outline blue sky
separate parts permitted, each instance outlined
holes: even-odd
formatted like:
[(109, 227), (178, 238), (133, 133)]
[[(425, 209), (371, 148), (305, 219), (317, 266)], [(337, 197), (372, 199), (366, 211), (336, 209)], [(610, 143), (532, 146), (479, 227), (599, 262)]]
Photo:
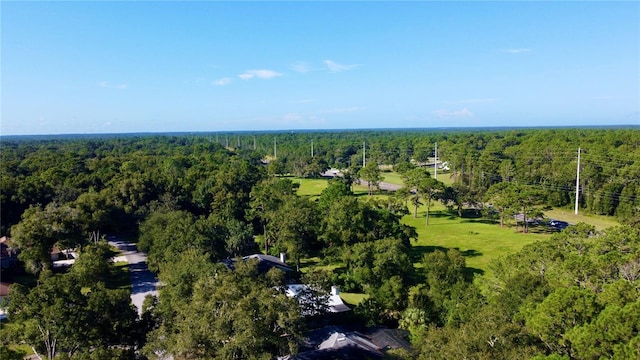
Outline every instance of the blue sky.
[(318, 129), (507, 126), (542, 126), (640, 124), (640, 2), (623, 2), (211, 2), (23, 2), (3, 1), (1, 7), (1, 114), (0, 131), (2, 135), (39, 134)]

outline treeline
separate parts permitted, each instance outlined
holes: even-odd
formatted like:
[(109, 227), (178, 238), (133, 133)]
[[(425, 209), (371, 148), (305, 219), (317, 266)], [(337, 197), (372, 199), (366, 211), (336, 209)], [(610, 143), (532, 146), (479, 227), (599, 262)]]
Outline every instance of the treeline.
[[(261, 168), (259, 160), (265, 157), (271, 159), (268, 170), (271, 174), (287, 173), (314, 178), (329, 167), (350, 168), (357, 175), (363, 162), (363, 150), (367, 160), (378, 164), (397, 165), (413, 161), (425, 163), (434, 157), (434, 144), (438, 143), (438, 160), (448, 162), (453, 178), (470, 200), (481, 201), (492, 184), (506, 181), (533, 186), (544, 191), (547, 205), (559, 207), (571, 207), (575, 202), (577, 151), (581, 148), (579, 209), (595, 214), (616, 216), (621, 221), (634, 221), (639, 214), (640, 163), (640, 131), (636, 129), (534, 129), (502, 131), (367, 131), (311, 132), (249, 135), (245, 134), (206, 135), (174, 137), (159, 136), (58, 140), (3, 140), (1, 144), (0, 193), (2, 202), (1, 231), (5, 235), (30, 205), (78, 201), (82, 193), (98, 194), (114, 206), (121, 220), (111, 225), (132, 228), (153, 200), (160, 201), (162, 196), (197, 214), (208, 214), (213, 200), (207, 194), (213, 184), (214, 174), (231, 152), (223, 150), (226, 144), (233, 148), (234, 158), (243, 158), (251, 166)], [(229, 177), (235, 172), (254, 170), (231, 165)], [(274, 144), (278, 155), (274, 158)]]
[[(316, 172), (307, 168), (308, 164), (317, 164), (340, 168), (351, 168), (357, 173), (365, 155), (367, 160), (378, 164), (396, 165), (412, 161), (426, 163), (434, 159), (436, 142), (438, 146), (438, 161), (447, 161), (453, 178), (476, 201), (482, 200), (488, 188), (494, 184), (506, 181), (533, 186), (544, 191), (547, 205), (558, 207), (572, 207), (575, 202), (578, 149), (581, 148), (579, 209), (594, 214), (615, 216), (622, 221), (636, 221), (638, 215), (640, 184), (640, 131), (635, 129), (530, 129), (526, 130), (485, 131), (431, 131), (425, 130), (403, 131), (362, 131), (326, 133), (319, 132), (271, 134), (257, 137), (258, 148), (265, 154), (273, 155), (273, 140), (277, 139), (277, 160), (274, 164), (278, 171), (303, 176), (313, 176)], [(312, 146), (314, 157), (310, 158)]]
[[(278, 157), (266, 165), (259, 146), (273, 135), (256, 136), (256, 147), (225, 148), (210, 136), (116, 138), (43, 141), (2, 141), (0, 157), (2, 233), (12, 236), (27, 270), (39, 276), (36, 287), (17, 287), (10, 303), (10, 320), (21, 325), (10, 335), (49, 357), (100, 358), (155, 357), (170, 354), (178, 358), (269, 358), (296, 352), (306, 326), (299, 303), (285, 297), (280, 289), (286, 280), (276, 270), (261, 274), (254, 263), (240, 263), (233, 272), (219, 261), (259, 251), (274, 254), (285, 252), (296, 268), (314, 255), (333, 270), (308, 272), (300, 281), (326, 291), (330, 285), (369, 295), (347, 320), (351, 324), (399, 326), (410, 331), (416, 353), (403, 355), (407, 358), (516, 358), (539, 356), (575, 358), (628, 357), (638, 356), (638, 298), (640, 286), (640, 234), (632, 225), (600, 232), (580, 224), (498, 263), (482, 282), (476, 281), (458, 250), (438, 248), (418, 259), (410, 247), (417, 231), (399, 220), (420, 204), (438, 200), (450, 206), (452, 216), (473, 203), (491, 200), (502, 214), (524, 213), (528, 217), (544, 201), (557, 206), (571, 199), (571, 188), (549, 188), (552, 179), (574, 179), (577, 162), (565, 148), (582, 146), (587, 155), (600, 148), (619, 166), (583, 167), (583, 207), (591, 208), (589, 196), (618, 200), (612, 211), (634, 224), (640, 211), (636, 192), (611, 198), (605, 184), (616, 183), (622, 191), (637, 186), (640, 176), (637, 163), (639, 132), (632, 130), (534, 130), (529, 131), (476, 133), (340, 132), (327, 137), (317, 133), (278, 135)], [(143, 315), (137, 318), (122, 302), (126, 294), (110, 285), (107, 276), (116, 270), (107, 262), (111, 255), (100, 240), (105, 233), (135, 238), (164, 287), (157, 301), (147, 301)], [(332, 180), (316, 201), (297, 195), (295, 182), (274, 174), (299, 171), (290, 166), (297, 162), (312, 177), (328, 167), (347, 165), (350, 173), (377, 182), (380, 173), (375, 163), (394, 163), (410, 186), (382, 199), (355, 196), (351, 190), (354, 175)], [(440, 159), (449, 161), (457, 181), (450, 187), (434, 180), (425, 169), (411, 167), (409, 160), (427, 161), (437, 140)], [(52, 274), (50, 252), (54, 245), (81, 250), (79, 261), (67, 274)], [(367, 135), (367, 166), (361, 169), (361, 139)], [(86, 320), (100, 313), (115, 317), (117, 327), (109, 327), (105, 316), (94, 322)], [(310, 136), (314, 141), (314, 158), (310, 156)], [(309, 159), (302, 154), (309, 145)]]
[[(418, 297), (419, 291), (410, 292), (410, 305), (403, 315), (401, 325), (411, 330), (413, 340), (421, 359), (448, 359), (455, 358), (478, 359), (637, 359), (640, 355), (640, 231), (629, 226), (609, 229), (605, 232), (598, 232), (590, 226), (579, 224), (553, 236), (548, 240), (529, 245), (517, 253), (491, 264), (492, 274), (478, 282), (466, 285), (468, 289), (460, 297), (458, 288), (462, 278), (460, 267), (451, 266), (444, 279), (435, 279), (429, 267), (428, 284), (421, 292), (427, 296)], [(437, 323), (433, 321), (433, 304), (437, 304), (444, 302), (446, 311)], [(449, 288), (449, 295), (442, 300), (429, 295), (442, 287), (443, 280)], [(477, 287), (479, 283), (485, 288), (481, 295)]]

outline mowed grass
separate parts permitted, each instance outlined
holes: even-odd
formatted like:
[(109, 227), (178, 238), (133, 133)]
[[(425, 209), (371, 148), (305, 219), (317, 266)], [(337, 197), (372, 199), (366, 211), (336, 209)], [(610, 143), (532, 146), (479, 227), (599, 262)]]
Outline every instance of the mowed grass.
[(417, 266), (424, 254), (440, 249), (445, 251), (451, 248), (457, 249), (465, 256), (468, 267), (479, 273), (487, 273), (489, 262), (502, 256), (514, 253), (518, 251), (528, 244), (548, 238), (550, 234), (532, 232), (525, 234), (516, 231), (511, 227), (501, 228), (497, 223), (480, 218), (461, 218), (448, 212), (445, 207), (438, 203), (432, 203), (428, 227), (425, 223), (426, 206), (419, 207), (418, 218), (413, 218), (412, 214), (403, 217), (402, 223), (415, 227), (418, 234), (418, 240), (412, 242), (412, 256), (414, 262)]
[(114, 262), (115, 268), (115, 273), (110, 277), (107, 285), (111, 288), (116, 289), (126, 289), (131, 290), (131, 283), (129, 265), (126, 261), (122, 262)]
[(610, 227), (618, 226), (621, 224), (613, 218), (605, 216), (589, 215), (585, 215), (579, 212), (579, 214), (575, 215), (574, 211), (570, 210), (562, 209), (552, 209), (554, 210), (545, 211), (545, 216), (551, 219), (553, 219), (565, 221), (571, 224), (576, 224), (582, 222), (591, 225), (595, 227), (599, 230), (603, 230)]
[[(498, 223), (480, 218), (463, 218), (450, 214), (444, 206), (435, 200), (431, 207), (429, 227), (425, 225), (426, 205), (419, 207), (418, 218), (413, 218), (412, 214), (403, 217), (402, 223), (415, 227), (418, 234), (418, 240), (412, 242), (412, 254), (414, 263), (418, 264), (424, 254), (439, 248), (444, 249), (455, 248), (462, 252), (467, 261), (467, 266), (483, 273), (487, 271), (489, 263), (496, 258), (517, 252), (528, 244), (548, 238), (550, 234), (546, 228), (532, 228), (529, 233), (523, 234), (520, 227), (516, 230), (510, 222), (504, 227), (500, 227)], [(571, 210), (555, 209), (544, 213), (550, 218), (566, 221), (572, 224), (583, 222), (594, 226), (598, 229), (603, 229), (620, 224), (612, 218), (603, 216), (575, 215)], [(311, 196), (318, 196), (327, 185), (327, 179), (294, 179), (301, 184), (297, 194)], [(358, 195), (366, 197), (367, 189), (366, 185), (354, 185), (354, 192)], [(399, 174), (392, 172), (383, 174), (390, 177), (392, 181), (397, 181), (402, 178)], [(449, 174), (438, 175), (438, 179), (442, 181), (446, 180), (453, 181)], [(377, 194), (374, 197), (381, 197), (387, 195)], [(411, 206), (410, 213), (414, 212)]]
[[(309, 196), (312, 200), (319, 196), (324, 189), (328, 186), (329, 179), (327, 178), (310, 179), (306, 178), (290, 178), (293, 182), (299, 185), (297, 192), (298, 195), (303, 196)], [(365, 181), (362, 185), (354, 184), (352, 190), (355, 195), (360, 195), (368, 193), (368, 188)]]
[(361, 302), (369, 297), (369, 295), (361, 293), (356, 293), (340, 292), (340, 294), (339, 294), (343, 301), (350, 305), (359, 305)]
[(381, 181), (385, 182), (398, 185), (404, 185), (404, 180), (402, 175), (396, 172), (383, 172), (381, 173), (383, 180)]
[(295, 183), (300, 185), (296, 193), (301, 196), (319, 196), (322, 191), (327, 187), (327, 179), (325, 178), (314, 179), (300, 178), (290, 178)]
[[(382, 172), (381, 174), (383, 178), (383, 182), (399, 185), (404, 185), (404, 180), (403, 175), (396, 172)], [(445, 185), (449, 186), (453, 184), (453, 178), (450, 172), (445, 173), (440, 171), (437, 176), (437, 180), (442, 181)], [(434, 177), (433, 168), (428, 170), (432, 177)]]

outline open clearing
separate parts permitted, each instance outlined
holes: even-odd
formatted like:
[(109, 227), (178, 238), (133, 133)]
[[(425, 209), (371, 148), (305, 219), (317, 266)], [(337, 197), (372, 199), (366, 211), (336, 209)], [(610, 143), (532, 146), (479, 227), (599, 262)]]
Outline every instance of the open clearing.
[[(451, 248), (460, 250), (466, 258), (467, 266), (477, 273), (484, 273), (488, 271), (488, 264), (496, 258), (517, 252), (526, 245), (549, 237), (551, 233), (544, 226), (531, 228), (529, 233), (525, 234), (515, 230), (512, 222), (507, 221), (507, 226), (501, 228), (497, 222), (480, 218), (463, 218), (450, 214), (441, 203), (434, 201), (431, 206), (429, 226), (425, 225), (426, 206), (422, 205), (418, 210), (418, 218), (413, 218), (413, 208), (409, 209), (411, 214), (403, 217), (402, 223), (416, 227), (418, 239), (412, 242), (412, 256), (414, 262), (417, 266), (422, 257), (426, 253), (439, 249), (445, 250)], [(611, 217), (575, 215), (571, 211), (560, 209), (555, 209), (544, 213), (550, 218), (567, 221), (572, 224), (583, 222), (594, 226), (599, 229), (603, 229), (620, 224)], [(296, 178), (292, 181), (301, 184), (297, 194), (312, 197), (318, 196), (327, 185), (327, 179), (300, 179)], [(396, 172), (383, 173), (387, 182), (396, 183), (401, 178)], [(357, 195), (366, 196), (366, 186), (360, 185), (354, 185), (354, 191)], [(443, 174), (442, 179), (452, 181), (448, 174)], [(375, 195), (376, 197), (385, 195)]]

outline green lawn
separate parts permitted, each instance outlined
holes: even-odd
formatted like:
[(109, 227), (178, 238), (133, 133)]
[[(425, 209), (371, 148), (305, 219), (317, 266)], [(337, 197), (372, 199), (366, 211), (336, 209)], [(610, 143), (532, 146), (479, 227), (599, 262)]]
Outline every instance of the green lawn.
[[(383, 182), (400, 185), (404, 185), (404, 180), (402, 175), (396, 172), (382, 172)], [(437, 180), (438, 180), (449, 186), (449, 185), (453, 184), (453, 178), (450, 172), (444, 173), (439, 172), (437, 176)], [(429, 169), (429, 172), (433, 175), (433, 169)]]
[(454, 183), (454, 179), (451, 172), (441, 172), (439, 171), (437, 175), (436, 179), (442, 182), (446, 185), (449, 186), (453, 184)]
[(293, 182), (300, 185), (298, 189), (297, 194), (301, 196), (319, 196), (322, 191), (327, 187), (327, 179), (323, 178), (318, 179), (296, 178), (290, 178)]
[(419, 208), (418, 218), (413, 218), (412, 214), (403, 217), (402, 223), (416, 227), (418, 235), (418, 240), (412, 243), (412, 255), (415, 263), (419, 262), (424, 254), (439, 249), (456, 248), (466, 257), (467, 266), (481, 273), (487, 272), (489, 262), (501, 256), (516, 252), (526, 245), (549, 237), (549, 233), (537, 232), (535, 228), (528, 234), (517, 233), (511, 226), (502, 228), (496, 223), (480, 218), (461, 218), (450, 215), (440, 203), (434, 203), (431, 208), (429, 226), (425, 225), (426, 206)]
[[(419, 263), (423, 254), (438, 249), (456, 248), (466, 256), (467, 266), (480, 273), (488, 272), (488, 265), (493, 259), (516, 252), (526, 245), (550, 237), (548, 229), (544, 227), (530, 229), (529, 233), (516, 232), (511, 223), (502, 229), (498, 223), (480, 218), (459, 218), (448, 213), (443, 205), (438, 202), (432, 202), (429, 227), (425, 226), (426, 205), (420, 206), (417, 219), (410, 215), (403, 216), (402, 223), (416, 227), (418, 234), (418, 240), (412, 243), (412, 252), (414, 263)], [(555, 209), (544, 213), (548, 217), (573, 223), (584, 222), (592, 225), (599, 229), (620, 225), (613, 218), (581, 215), (575, 215), (569, 210)], [(326, 179), (300, 179), (296, 178), (292, 181), (300, 183), (299, 195), (318, 196), (328, 183)], [(401, 179), (400, 174), (393, 172), (383, 173), (387, 182), (398, 183)], [(366, 194), (368, 188), (363, 185), (354, 185), (354, 193), (362, 195)], [(447, 174), (438, 174), (438, 180), (450, 183), (454, 180)], [(377, 197), (386, 195), (374, 195)], [(328, 269), (332, 266), (324, 266)]]
[(369, 297), (369, 295), (360, 293), (354, 293), (340, 292), (340, 296), (343, 300), (346, 303), (350, 305), (357, 305), (361, 303), (361, 302)]
[(385, 182), (398, 185), (404, 185), (404, 181), (402, 175), (396, 172), (382, 172), (381, 174), (383, 178), (382, 182)]
[(593, 215), (585, 215), (580, 213), (576, 216), (573, 210), (559, 209), (552, 209), (554, 210), (545, 211), (545, 215), (549, 218), (558, 220), (567, 221), (568, 223), (575, 224), (582, 222), (586, 223), (595, 227), (599, 230), (602, 230), (611, 227), (621, 225), (612, 217), (601, 216)]
[[(327, 186), (328, 179), (326, 178), (315, 179), (301, 178), (290, 178), (295, 183), (300, 185), (296, 193), (301, 196), (309, 196), (313, 199), (321, 194), (321, 193)], [(360, 195), (368, 193), (368, 188), (364, 182), (363, 185), (354, 184), (352, 190), (355, 195)]]
[(131, 289), (131, 281), (130, 277), (129, 264), (125, 261), (123, 262), (118, 262), (114, 263), (116, 269), (116, 273), (111, 277), (110, 277), (107, 285), (111, 288), (116, 289)]

